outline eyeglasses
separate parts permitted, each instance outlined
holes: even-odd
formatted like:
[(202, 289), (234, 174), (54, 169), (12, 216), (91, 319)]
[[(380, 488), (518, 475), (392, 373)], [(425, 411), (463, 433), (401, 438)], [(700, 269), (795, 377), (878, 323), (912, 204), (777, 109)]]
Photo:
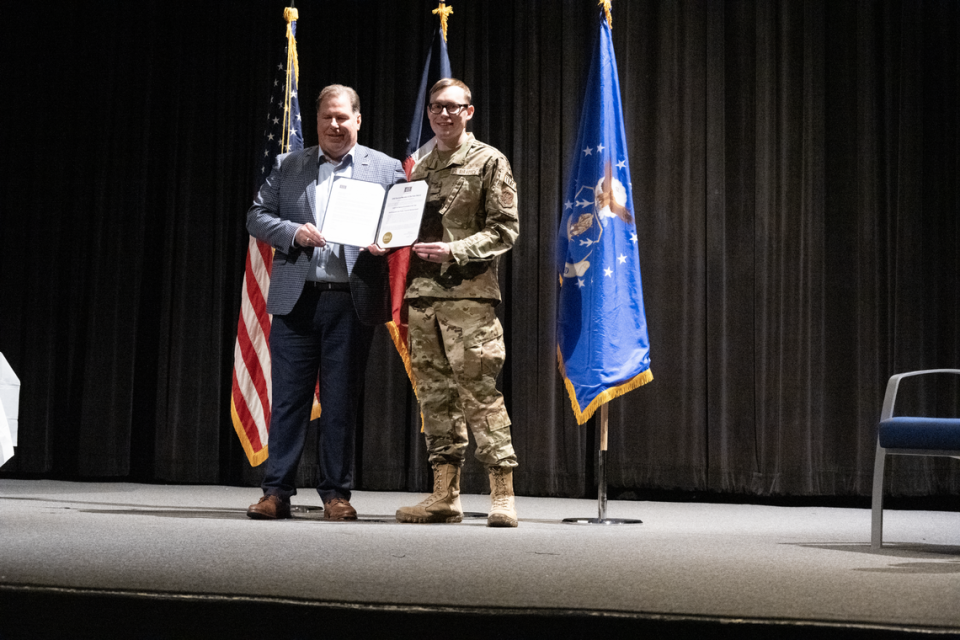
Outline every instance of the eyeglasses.
[(427, 108), (431, 114), (438, 115), (442, 113), (445, 108), (449, 116), (455, 116), (460, 113), (461, 110), (470, 106), (469, 104), (452, 104), (430, 103)]

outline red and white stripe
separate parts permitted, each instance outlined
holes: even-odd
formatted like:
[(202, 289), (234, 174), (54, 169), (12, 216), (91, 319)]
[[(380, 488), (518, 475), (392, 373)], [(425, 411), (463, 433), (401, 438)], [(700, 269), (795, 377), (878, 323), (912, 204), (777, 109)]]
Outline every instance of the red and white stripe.
[(267, 444), (270, 422), (272, 393), (269, 342), (271, 318), (266, 309), (266, 302), (269, 290), (272, 262), (272, 250), (270, 246), (250, 236), (241, 299), (241, 311), (238, 323), (231, 400), (231, 411), (234, 426), (251, 466), (257, 466), (268, 458)]

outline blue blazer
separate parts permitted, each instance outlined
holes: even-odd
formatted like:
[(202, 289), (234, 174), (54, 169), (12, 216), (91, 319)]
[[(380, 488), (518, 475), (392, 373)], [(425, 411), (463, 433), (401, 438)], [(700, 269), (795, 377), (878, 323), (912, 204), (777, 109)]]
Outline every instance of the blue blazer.
[[(303, 290), (313, 249), (293, 246), (293, 239), (298, 228), (304, 223), (315, 223), (316, 185), (318, 170), (319, 146), (314, 146), (302, 150), (280, 155), (276, 159), (270, 174), (258, 193), (247, 215), (247, 230), (251, 235), (275, 248), (267, 307), (269, 314), (285, 315), (292, 310)], [(344, 246), (344, 253), (350, 278), (350, 286), (355, 308), (361, 321), (369, 325), (384, 323), (391, 319), (387, 256), (378, 257), (354, 247)], [(386, 187), (406, 180), (401, 162), (384, 154), (358, 144), (354, 150), (353, 178), (378, 183)]]

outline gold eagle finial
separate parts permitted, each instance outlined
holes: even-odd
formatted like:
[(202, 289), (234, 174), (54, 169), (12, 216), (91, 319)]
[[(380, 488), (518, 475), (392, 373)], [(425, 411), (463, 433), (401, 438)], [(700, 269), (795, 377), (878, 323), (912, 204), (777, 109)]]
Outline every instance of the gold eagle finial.
[(432, 10), (433, 14), (439, 15), (440, 19), (441, 29), (445, 43), (447, 39), (447, 28), (448, 18), (453, 12), (452, 6), (446, 6), (445, 2), (441, 1), (437, 9)]

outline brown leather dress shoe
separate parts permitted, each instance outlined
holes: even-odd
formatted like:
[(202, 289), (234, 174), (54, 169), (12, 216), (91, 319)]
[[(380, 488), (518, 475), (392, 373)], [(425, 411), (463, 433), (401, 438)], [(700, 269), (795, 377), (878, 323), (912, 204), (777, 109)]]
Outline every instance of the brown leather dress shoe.
[(285, 501), (274, 495), (265, 495), (255, 504), (250, 506), (247, 511), (248, 518), (257, 519), (284, 519), (291, 518), (290, 505), (289, 501)]
[(328, 520), (334, 520), (338, 521), (347, 520), (357, 520), (357, 512), (350, 504), (348, 500), (340, 498), (334, 498), (324, 504), (324, 518)]

